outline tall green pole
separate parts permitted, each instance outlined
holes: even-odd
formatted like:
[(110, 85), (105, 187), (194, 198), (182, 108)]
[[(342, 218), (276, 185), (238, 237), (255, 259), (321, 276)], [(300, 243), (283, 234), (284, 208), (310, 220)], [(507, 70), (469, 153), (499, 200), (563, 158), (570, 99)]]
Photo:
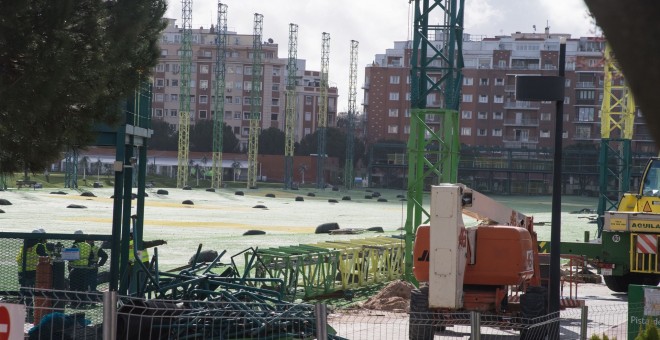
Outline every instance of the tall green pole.
[[(405, 276), (407, 280), (415, 282), (412, 272), (412, 251), (414, 236), (418, 226), (428, 222), (430, 215), (424, 205), (424, 190), (428, 185), (443, 182), (455, 183), (457, 178), (459, 143), (459, 128), (458, 109), (462, 76), (461, 71), (463, 65), (462, 48), (463, 16), (464, 0), (415, 0), (411, 65), (411, 110), (410, 135), (407, 147), (408, 155), (407, 211), (405, 227), (406, 235)], [(440, 96), (443, 100), (440, 108), (427, 108), (427, 100), (431, 96)], [(430, 24), (435, 18), (444, 18), (444, 24)], [(441, 122), (442, 127), (428, 125), (427, 121)]]

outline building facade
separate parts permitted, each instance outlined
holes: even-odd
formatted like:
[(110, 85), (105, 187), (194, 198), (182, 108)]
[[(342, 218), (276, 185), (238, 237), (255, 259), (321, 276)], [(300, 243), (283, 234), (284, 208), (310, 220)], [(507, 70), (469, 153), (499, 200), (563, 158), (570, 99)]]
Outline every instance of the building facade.
[[(247, 149), (249, 133), (249, 122), (251, 106), (251, 95), (253, 35), (227, 32), (227, 44), (225, 70), (224, 122), (230, 126), (240, 143), (242, 151)], [(167, 28), (163, 31), (160, 43), (161, 57), (153, 73), (154, 83), (152, 108), (154, 119), (161, 119), (175, 126), (179, 123), (180, 68), (181, 60), (180, 56), (182, 29), (177, 26), (175, 19), (168, 19)], [(212, 120), (214, 116), (215, 86), (216, 30), (212, 25), (209, 29), (193, 29), (192, 36), (191, 101), (191, 125), (201, 120)], [(285, 115), (287, 74), (287, 58), (280, 58), (278, 54), (279, 45), (270, 40), (262, 45), (263, 60), (261, 93), (262, 99), (261, 129), (274, 127), (284, 131)], [(305, 60), (298, 60), (297, 88), (296, 133), (295, 141), (299, 141), (307, 134), (313, 133), (316, 129), (320, 92), (319, 72), (305, 70)], [(337, 88), (328, 88), (328, 125), (336, 123), (336, 113), (338, 94)]]
[[(569, 34), (531, 33), (518, 33), (490, 38), (472, 38), (468, 35), (464, 35), (463, 48), (464, 61), (462, 91), (460, 102), (460, 143), (470, 146), (535, 149), (550, 149), (554, 146), (555, 102), (530, 102), (517, 100), (515, 96), (515, 80), (517, 75), (558, 75), (559, 38), (567, 37), (566, 74), (563, 125), (564, 146), (581, 143), (599, 143), (601, 138), (600, 127), (600, 112), (603, 95), (603, 55), (605, 41), (598, 37), (571, 38)], [(410, 98), (410, 41), (394, 42), (395, 47), (375, 56), (374, 62), (365, 68), (363, 107), (368, 121), (366, 134), (369, 145), (381, 141), (407, 141), (409, 136)], [(645, 154), (657, 150), (646, 128), (638, 109), (636, 116), (632, 149)], [(427, 98), (427, 107), (443, 107), (442, 98), (439, 93)], [(426, 122), (432, 125), (437, 122)]]

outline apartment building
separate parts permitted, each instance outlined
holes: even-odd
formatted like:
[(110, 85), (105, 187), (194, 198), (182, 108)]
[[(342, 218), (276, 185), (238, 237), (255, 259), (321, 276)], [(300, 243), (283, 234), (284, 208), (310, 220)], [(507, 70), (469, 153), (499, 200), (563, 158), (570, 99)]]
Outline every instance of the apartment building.
[[(249, 130), (249, 119), (251, 112), (251, 98), (253, 35), (228, 32), (225, 69), (224, 120), (233, 130), (240, 143), (242, 151), (247, 149)], [(161, 119), (173, 125), (178, 125), (179, 119), (178, 115), (180, 95), (180, 55), (182, 31), (176, 24), (176, 19), (165, 19), (169, 22), (160, 40), (161, 55), (158, 65), (154, 68), (153, 119)], [(192, 35), (191, 102), (191, 125), (201, 120), (209, 120), (214, 118), (215, 87), (216, 34), (215, 27), (194, 29)], [(279, 45), (270, 39), (262, 45), (263, 60), (261, 96), (262, 109), (260, 128), (265, 129), (272, 127), (284, 130), (285, 120), (287, 72), (287, 57), (279, 58)], [(305, 60), (299, 59), (297, 63), (298, 67), (297, 80), (296, 141), (300, 140), (306, 135), (314, 132), (316, 128), (320, 94), (320, 72), (305, 70)], [(336, 87), (328, 88), (328, 125), (336, 123), (338, 91)]]
[[(552, 149), (554, 144), (555, 102), (530, 102), (517, 100), (515, 96), (515, 80), (517, 75), (558, 75), (559, 38), (567, 38), (566, 74), (563, 122), (564, 129), (562, 135), (564, 146), (580, 143), (599, 143), (601, 138), (600, 127), (600, 111), (603, 94), (603, 52), (606, 43), (601, 37), (585, 37), (573, 38), (568, 34), (545, 33), (517, 33), (489, 38), (464, 35), (463, 48), (464, 63), (460, 113), (460, 143), (470, 146), (497, 147), (512, 149)], [(367, 144), (394, 140), (407, 141), (410, 129), (410, 41), (394, 42), (394, 47), (381, 54), (376, 55), (372, 64), (366, 66), (365, 70), (363, 106), (367, 121)], [(655, 152), (656, 148), (638, 111), (636, 115), (632, 151), (643, 153)], [(427, 97), (427, 107), (442, 107), (442, 98), (439, 93)], [(432, 126), (440, 122), (426, 122)]]

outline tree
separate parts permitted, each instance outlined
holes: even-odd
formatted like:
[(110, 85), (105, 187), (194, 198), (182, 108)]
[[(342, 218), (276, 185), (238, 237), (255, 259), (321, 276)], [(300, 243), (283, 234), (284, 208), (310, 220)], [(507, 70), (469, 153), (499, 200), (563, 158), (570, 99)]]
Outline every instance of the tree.
[[(340, 130), (329, 126), (326, 130), (326, 152), (329, 157), (337, 157), (341, 166), (344, 163), (346, 151), (346, 135)], [(316, 154), (318, 151), (318, 130), (313, 133), (307, 135), (300, 141), (300, 147), (294, 151), (298, 155), (305, 155)]]
[(229, 153), (238, 152), (239, 150), (239, 143), (240, 143), (238, 139), (235, 135), (233, 131), (231, 126), (230, 126), (223, 122), (223, 152)]
[(176, 151), (178, 147), (178, 137), (176, 129), (174, 125), (168, 123), (163, 120), (152, 120), (151, 126), (153, 133), (149, 140), (148, 145), (149, 149), (171, 151)]
[(212, 120), (198, 120), (195, 124), (190, 126), (189, 143), (190, 141), (190, 151), (199, 152), (211, 152), (213, 148), (213, 125), (214, 125)]
[(280, 129), (273, 127), (269, 128), (261, 131), (259, 138), (259, 154), (274, 155), (284, 155), (285, 143), (286, 134)]
[(166, 23), (162, 18), (166, 8), (166, 0), (105, 1), (101, 0), (36, 0), (32, 1), (6, 0), (0, 3), (0, 33), (0, 92), (0, 146), (0, 173), (12, 173), (18, 171), (40, 171), (59, 158), (63, 150), (72, 146), (81, 148), (92, 143), (94, 139), (93, 126), (99, 123), (115, 124), (122, 119), (120, 101), (129, 97), (157, 62), (160, 54), (158, 42)]

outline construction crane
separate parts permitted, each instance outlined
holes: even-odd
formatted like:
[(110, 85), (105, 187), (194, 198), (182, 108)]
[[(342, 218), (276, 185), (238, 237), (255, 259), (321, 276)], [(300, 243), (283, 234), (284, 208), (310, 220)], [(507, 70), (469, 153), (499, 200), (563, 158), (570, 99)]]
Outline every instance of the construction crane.
[[(444, 183), (455, 183), (457, 178), (459, 143), (458, 127), (459, 122), (458, 109), (463, 66), (462, 47), (464, 0), (414, 0), (414, 26), (411, 62), (411, 105), (410, 132), (408, 149), (407, 215), (405, 225), (405, 233), (406, 253), (404, 274), (407, 280), (415, 281), (412, 271), (412, 249), (415, 232), (418, 226), (428, 222), (430, 214), (424, 207), (424, 189), (429, 183), (428, 179)], [(428, 98), (439, 93), (443, 94), (440, 108), (426, 108)], [(442, 129), (435, 131), (426, 121), (439, 121)], [(445, 18), (442, 24), (429, 24), (437, 18)]]
[(215, 73), (215, 81), (214, 94), (215, 98), (214, 105), (213, 128), (213, 134), (212, 175), (212, 188), (220, 188), (222, 183), (222, 175), (223, 171), (222, 166), (223, 136), (224, 109), (225, 99), (225, 71), (227, 31), (227, 5), (218, 2), (218, 14), (216, 32), (216, 50)]
[(182, 188), (187, 186), (189, 163), (189, 137), (191, 100), (190, 95), (192, 59), (192, 0), (182, 0), (182, 27), (181, 60), (180, 65), (181, 73), (179, 103), (180, 103), (179, 110), (178, 149), (177, 188)]
[(349, 75), (348, 109), (347, 116), (346, 153), (344, 176), (344, 181), (345, 187), (349, 190), (353, 188), (354, 166), (354, 141), (355, 119), (356, 114), (357, 78), (358, 46), (358, 41), (351, 40), (350, 54)]
[(252, 70), (252, 78), (250, 91), (251, 105), (251, 111), (249, 131), (248, 152), (248, 169), (247, 188), (256, 188), (257, 176), (257, 171), (258, 141), (260, 129), (261, 112), (261, 90), (262, 60), (262, 45), (263, 15), (256, 13), (254, 15), (254, 24)]
[(289, 28), (288, 58), (287, 69), (287, 76), (285, 120), (285, 172), (284, 189), (292, 189), (293, 179), (293, 166), (295, 138), (296, 112), (296, 100), (297, 54), (298, 25), (290, 23)]
[(599, 160), (600, 167), (599, 182), (599, 200), (597, 210), (598, 237), (600, 237), (604, 227), (604, 212), (611, 210), (618, 210), (619, 199), (629, 190), (630, 185), (632, 161), (631, 144), (633, 132), (635, 105), (633, 96), (625, 81), (623, 75), (616, 62), (612, 49), (608, 44), (605, 49), (604, 56), (604, 78), (603, 97), (601, 109), (601, 142)]
[(322, 189), (325, 187), (324, 172), (324, 166), (326, 154), (326, 140), (327, 118), (328, 92), (329, 59), (329, 52), (330, 34), (323, 31), (322, 36), (322, 45), (320, 91), (319, 104), (319, 110), (317, 132), (318, 139), (317, 146), (317, 188)]

